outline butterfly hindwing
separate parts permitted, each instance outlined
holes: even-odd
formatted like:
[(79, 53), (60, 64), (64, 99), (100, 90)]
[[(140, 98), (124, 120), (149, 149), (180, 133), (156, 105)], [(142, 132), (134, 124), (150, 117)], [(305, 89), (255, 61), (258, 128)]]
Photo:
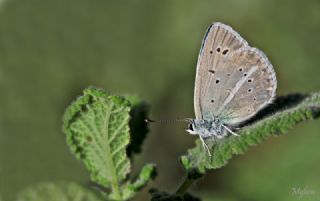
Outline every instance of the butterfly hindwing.
[(196, 78), (194, 102), (195, 108), (196, 119), (205, 119), (213, 116), (218, 116), (225, 119), (226, 123), (232, 124), (236, 124), (252, 116), (264, 106), (272, 101), (275, 95), (276, 83), (275, 73), (272, 66), (265, 55), (258, 49), (250, 47), (242, 37), (230, 27), (221, 23), (214, 23), (209, 29), (203, 41), (198, 60)]

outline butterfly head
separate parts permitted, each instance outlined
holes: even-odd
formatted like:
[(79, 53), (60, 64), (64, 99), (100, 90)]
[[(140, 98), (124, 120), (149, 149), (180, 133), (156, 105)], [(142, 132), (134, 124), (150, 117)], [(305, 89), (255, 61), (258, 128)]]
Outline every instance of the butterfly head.
[(189, 127), (185, 130), (192, 135), (197, 135), (198, 134), (195, 129), (195, 121), (192, 119), (188, 119), (187, 121), (189, 122), (188, 126)]

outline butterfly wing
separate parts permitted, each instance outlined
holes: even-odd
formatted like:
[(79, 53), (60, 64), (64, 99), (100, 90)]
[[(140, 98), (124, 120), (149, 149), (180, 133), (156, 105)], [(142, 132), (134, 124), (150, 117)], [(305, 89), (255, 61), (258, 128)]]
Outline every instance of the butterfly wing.
[(246, 41), (236, 32), (230, 27), (221, 23), (213, 23), (209, 28), (203, 40), (202, 46), (199, 54), (197, 68), (194, 97), (194, 102), (196, 119), (203, 119), (212, 118), (212, 115), (220, 117), (228, 124), (237, 124), (249, 118), (255, 114), (263, 107), (272, 101), (275, 95), (276, 85), (276, 80), (275, 73), (271, 64), (265, 55), (260, 50), (250, 47)]

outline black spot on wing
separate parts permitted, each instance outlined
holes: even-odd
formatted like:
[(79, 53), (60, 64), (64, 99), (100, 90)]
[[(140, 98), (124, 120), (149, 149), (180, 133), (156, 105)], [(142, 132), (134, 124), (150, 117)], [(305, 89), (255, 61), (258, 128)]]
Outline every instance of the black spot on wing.
[(224, 55), (226, 55), (227, 54), (229, 50), (227, 49), (226, 49), (221, 53)]

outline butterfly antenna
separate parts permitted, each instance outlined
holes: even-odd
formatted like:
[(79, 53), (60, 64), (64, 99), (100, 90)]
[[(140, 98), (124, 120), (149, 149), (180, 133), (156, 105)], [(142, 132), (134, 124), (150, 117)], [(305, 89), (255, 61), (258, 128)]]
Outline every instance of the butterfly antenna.
[(167, 124), (172, 123), (183, 122), (187, 122), (185, 121), (189, 122), (191, 120), (189, 119), (181, 119), (165, 120), (159, 120), (145, 119), (145, 122), (148, 123), (165, 123)]

